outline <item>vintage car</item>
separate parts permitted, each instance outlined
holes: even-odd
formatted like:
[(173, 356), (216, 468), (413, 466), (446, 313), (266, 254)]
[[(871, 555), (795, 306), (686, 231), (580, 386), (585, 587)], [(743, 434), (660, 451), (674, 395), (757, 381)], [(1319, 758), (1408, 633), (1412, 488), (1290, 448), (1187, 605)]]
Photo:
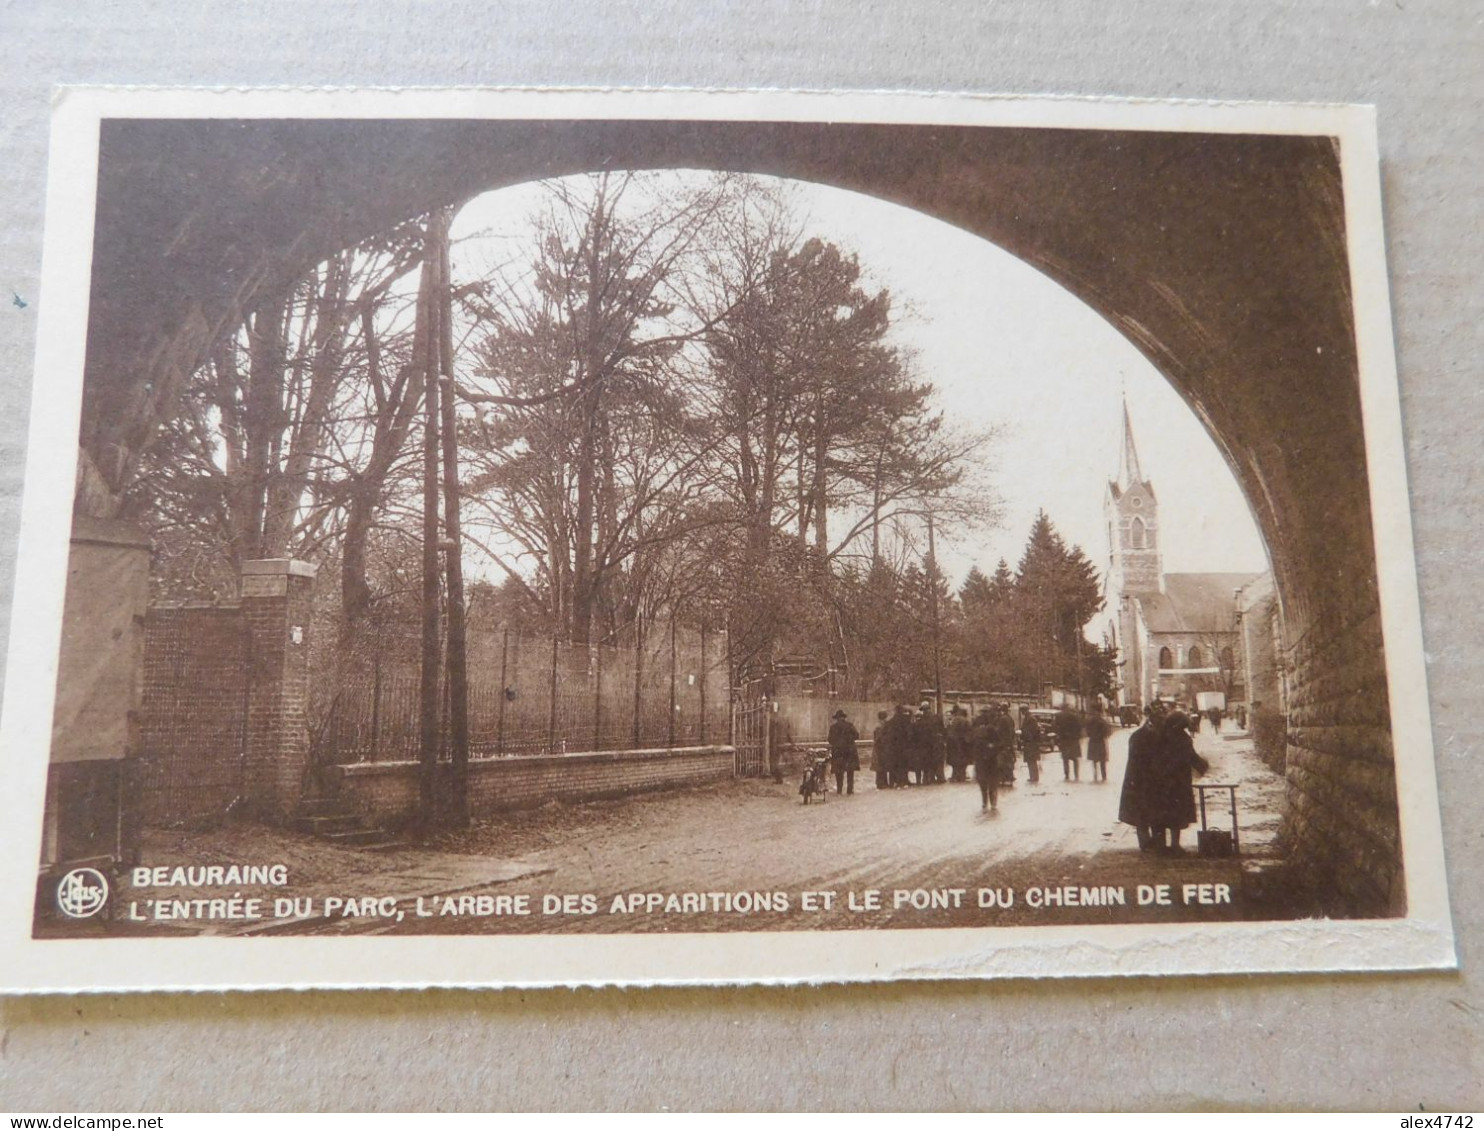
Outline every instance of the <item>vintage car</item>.
[(1059, 712), (1055, 709), (1043, 708), (1032, 708), (1029, 713), (1036, 721), (1039, 731), (1038, 750), (1044, 753), (1054, 751), (1057, 747), (1055, 732), (1055, 721)]

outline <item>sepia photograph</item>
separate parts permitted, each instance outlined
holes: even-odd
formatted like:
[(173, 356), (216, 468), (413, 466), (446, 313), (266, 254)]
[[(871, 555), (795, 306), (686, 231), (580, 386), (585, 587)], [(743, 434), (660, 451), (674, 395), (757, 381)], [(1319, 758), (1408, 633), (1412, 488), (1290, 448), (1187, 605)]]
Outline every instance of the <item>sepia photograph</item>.
[(792, 981), (1434, 968), (1453, 966), (1385, 270), (1373, 117), (1362, 107), (678, 93), (77, 90), (56, 102), (43, 284), (71, 297), (44, 308), (1, 737), (25, 762), (3, 825), (7, 989)]

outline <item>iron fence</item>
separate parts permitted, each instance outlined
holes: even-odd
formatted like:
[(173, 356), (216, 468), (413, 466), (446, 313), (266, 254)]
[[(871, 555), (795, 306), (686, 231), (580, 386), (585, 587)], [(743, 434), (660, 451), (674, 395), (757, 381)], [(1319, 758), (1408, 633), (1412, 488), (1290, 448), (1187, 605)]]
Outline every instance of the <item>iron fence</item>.
[[(719, 633), (668, 623), (619, 641), (582, 645), (505, 630), (471, 634), (468, 650), (470, 758), (692, 746), (731, 741), (731, 712), (725, 638)], [(392, 649), (372, 649), (368, 660), (332, 673), (317, 673), (316, 698), (320, 704), (312, 737), (317, 759), (321, 764), (415, 760), (420, 754), (421, 679), (415, 664)], [(446, 686), (441, 683), (445, 725), (448, 711)]]

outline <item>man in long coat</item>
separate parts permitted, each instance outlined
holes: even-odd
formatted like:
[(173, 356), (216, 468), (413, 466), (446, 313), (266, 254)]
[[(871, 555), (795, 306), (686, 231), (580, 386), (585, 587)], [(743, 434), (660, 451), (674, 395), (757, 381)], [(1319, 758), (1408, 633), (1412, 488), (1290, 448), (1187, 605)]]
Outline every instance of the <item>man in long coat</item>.
[(834, 714), (832, 724), (828, 733), (828, 741), (830, 752), (830, 767), (836, 782), (836, 794), (853, 794), (855, 772), (861, 768), (856, 745), (859, 738), (858, 732), (843, 710), (837, 710)]
[(1080, 769), (1082, 725), (1077, 715), (1067, 707), (1063, 707), (1056, 715), (1054, 725), (1057, 742), (1064, 768), (1064, 780), (1080, 780)]
[(913, 739), (913, 724), (909, 708), (905, 705), (898, 705), (892, 716), (882, 727), (882, 763), (887, 775), (889, 786), (895, 788), (907, 786)]
[(1094, 774), (1094, 780), (1107, 781), (1108, 745), (1108, 737), (1112, 731), (1112, 726), (1104, 716), (1100, 707), (1095, 708), (1084, 724), (1088, 741), (1086, 753)]
[(1029, 708), (1022, 708), (1022, 720), (1020, 730), (1020, 739), (1022, 747), (1022, 756), (1028, 768), (1028, 779), (1031, 784), (1039, 783), (1039, 766), (1041, 733), (1039, 725)]
[(887, 727), (890, 714), (886, 711), (878, 711), (877, 716), (878, 724), (873, 730), (872, 759), (877, 789), (887, 789), (891, 783), (888, 774), (886, 747), (889, 741)]
[(973, 763), (975, 780), (981, 792), (981, 812), (997, 812), (997, 795), (1000, 772), (994, 720), (988, 706), (980, 709), (966, 739)]
[(952, 771), (950, 779), (954, 782), (967, 782), (966, 768), (971, 758), (968, 743), (970, 728), (967, 712), (963, 707), (956, 705), (952, 708), (950, 719), (946, 728), (946, 760)]
[(933, 711), (931, 703), (925, 700), (920, 706), (918, 714), (912, 725), (912, 768), (916, 773), (918, 786), (942, 779), (940, 768), (944, 755), (944, 729), (942, 721)]
[(1001, 787), (1013, 787), (1015, 779), (1014, 768), (1016, 757), (1016, 728), (1008, 704), (1000, 703), (995, 705), (991, 715), (993, 730), (993, 744), (999, 771), (999, 783)]
[(1206, 772), (1210, 765), (1195, 750), (1190, 731), (1190, 717), (1176, 710), (1165, 718), (1161, 726), (1152, 766), (1151, 787), (1148, 791), (1148, 816), (1157, 841), (1163, 845), (1165, 833), (1169, 834), (1168, 851), (1176, 853), (1181, 851), (1179, 842), (1182, 830), (1195, 822), (1196, 810), (1193, 786), (1193, 774)]
[(1156, 846), (1150, 813), (1151, 809), (1149, 795), (1154, 778), (1153, 763), (1156, 758), (1162, 712), (1156, 703), (1146, 708), (1144, 723), (1129, 736), (1125, 773), (1121, 791), (1118, 818), (1120, 822), (1135, 826), (1140, 851), (1150, 851), (1163, 847), (1163, 829), (1160, 833), (1161, 841)]

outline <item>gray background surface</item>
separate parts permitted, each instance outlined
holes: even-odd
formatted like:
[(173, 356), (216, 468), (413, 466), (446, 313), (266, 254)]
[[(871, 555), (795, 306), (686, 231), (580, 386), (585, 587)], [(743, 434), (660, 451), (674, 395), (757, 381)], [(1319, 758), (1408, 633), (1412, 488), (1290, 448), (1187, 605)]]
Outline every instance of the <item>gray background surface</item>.
[(131, 0), (0, 3), (0, 606), (8, 617), (37, 312), (50, 87), (55, 83), (436, 85), (533, 84), (895, 88), (1198, 98), (1374, 102), (1378, 107), (1391, 273), (1444, 829), (1463, 972), (1441, 975), (944, 984), (811, 989), (143, 995), (0, 1001), (0, 1110), (67, 1111), (402, 1108), (1354, 1108), (1456, 1110), (1481, 1107), (1481, 880), (1480, 763), (1473, 725), (1484, 713), (1481, 685), (1478, 444), (1484, 323), (1481, 110), (1484, 101), (1484, 9), (1474, 0), (987, 0), (975, 2), (629, 2), (216, 3)]

